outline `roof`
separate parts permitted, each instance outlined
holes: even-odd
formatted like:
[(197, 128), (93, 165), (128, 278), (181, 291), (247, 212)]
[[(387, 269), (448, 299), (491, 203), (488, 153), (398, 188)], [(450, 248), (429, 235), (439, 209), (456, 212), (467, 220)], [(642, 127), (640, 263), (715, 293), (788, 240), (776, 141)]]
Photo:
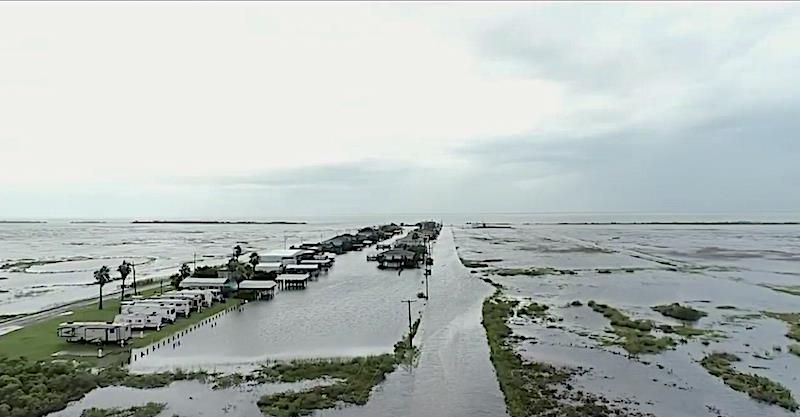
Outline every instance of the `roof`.
[(301, 265), (326, 265), (331, 263), (332, 261), (329, 259), (306, 259), (300, 261)]
[(412, 251), (401, 249), (393, 249), (383, 252), (379, 253), (378, 256), (392, 256), (396, 257), (398, 256), (413, 257), (417, 254), (416, 253)]
[(260, 263), (256, 266), (256, 270), (265, 270), (278, 269), (282, 267), (284, 263), (280, 262), (266, 262), (264, 263)]
[(229, 280), (226, 278), (206, 278), (190, 277), (185, 279), (180, 283), (180, 287), (199, 286), (220, 286), (224, 285)]
[(287, 270), (315, 270), (319, 269), (319, 265), (315, 264), (293, 264), (289, 265), (286, 265), (285, 268)]
[(59, 324), (62, 326), (83, 326), (104, 327), (108, 327), (106, 328), (115, 327), (128, 326), (127, 324), (107, 322), (67, 322)]
[(274, 288), (278, 285), (274, 281), (258, 280), (245, 280), (240, 283), (239, 286), (240, 289), (249, 290), (266, 290)]
[(276, 280), (279, 281), (299, 281), (306, 280), (310, 277), (309, 276), (308, 274), (282, 274), (277, 276)]
[(300, 249), (284, 249), (282, 250), (273, 250), (266, 253), (260, 255), (261, 258), (268, 257), (274, 257), (278, 256), (286, 258), (287, 257), (296, 257), (307, 251)]

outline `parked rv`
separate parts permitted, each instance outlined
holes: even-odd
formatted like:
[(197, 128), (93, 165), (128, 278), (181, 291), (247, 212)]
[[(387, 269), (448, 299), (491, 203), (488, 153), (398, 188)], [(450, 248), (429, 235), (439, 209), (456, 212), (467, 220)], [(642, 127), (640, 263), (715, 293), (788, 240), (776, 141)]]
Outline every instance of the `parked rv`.
[(68, 342), (81, 342), (101, 344), (108, 343), (115, 343), (122, 344), (132, 336), (131, 325), (124, 323), (90, 322), (68, 322), (60, 324), (57, 330), (57, 335), (63, 338)]
[[(163, 322), (173, 323), (177, 318), (178, 311), (176, 306), (163, 303), (152, 302), (148, 302), (144, 300), (138, 300), (134, 301), (130, 301), (122, 302), (122, 314), (158, 315)], [(185, 305), (184, 308), (188, 308)]]
[(161, 295), (156, 294), (146, 298), (139, 296), (135, 296), (132, 301), (139, 302), (153, 302), (160, 303), (162, 300), (183, 301), (183, 303), (170, 303), (175, 305), (178, 314), (184, 314), (187, 318), (192, 310), (199, 311), (202, 309), (202, 296), (194, 295), (190, 294), (172, 295), (161, 294)]
[(120, 314), (115, 317), (114, 323), (121, 323), (130, 325), (131, 329), (153, 329), (160, 330), (163, 323), (160, 315), (127, 314)]
[(202, 307), (209, 307), (214, 303), (215, 299), (214, 293), (210, 290), (206, 289), (198, 289), (196, 290), (190, 290), (170, 291), (164, 294), (167, 296), (186, 295), (194, 295), (192, 296), (200, 295), (202, 298)]

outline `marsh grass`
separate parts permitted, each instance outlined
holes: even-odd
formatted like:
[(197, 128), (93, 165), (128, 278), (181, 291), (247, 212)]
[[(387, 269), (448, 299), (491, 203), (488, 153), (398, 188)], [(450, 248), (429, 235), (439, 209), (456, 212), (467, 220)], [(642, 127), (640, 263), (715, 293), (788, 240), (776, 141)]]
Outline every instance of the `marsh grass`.
[(685, 321), (696, 321), (703, 317), (707, 316), (707, 313), (690, 307), (680, 305), (679, 303), (660, 305), (652, 307), (653, 310), (658, 312), (665, 316)]
[(166, 405), (162, 403), (147, 402), (145, 405), (132, 407), (123, 409), (117, 408), (104, 409), (96, 408), (90, 408), (85, 410), (81, 413), (81, 417), (154, 417), (161, 413)]
[(176, 380), (206, 380), (209, 375), (203, 372), (186, 373), (181, 371), (166, 373), (134, 375), (119, 367), (111, 367), (97, 372), (85, 364), (73, 362), (36, 362), (20, 358), (12, 358), (0, 357), (0, 416), (43, 416), (66, 407), (69, 402), (80, 399), (87, 393), (96, 388), (114, 385), (119, 385), (137, 388), (153, 388), (165, 386)]
[(620, 346), (631, 354), (642, 354), (659, 353), (676, 345), (675, 340), (668, 336), (656, 337), (650, 333), (654, 326), (653, 322), (649, 320), (633, 320), (615, 308), (590, 300), (588, 305), (591, 309), (609, 319), (613, 333), (617, 335), (620, 339), (612, 343)]
[(334, 380), (332, 384), (314, 387), (300, 391), (292, 391), (262, 396), (257, 404), (264, 414), (276, 417), (295, 417), (309, 415), (316, 410), (332, 408), (338, 404), (363, 405), (368, 401), (371, 392), (374, 387), (385, 380), (387, 374), (403, 363), (412, 363), (419, 353), (416, 347), (410, 347), (409, 339), (416, 335), (420, 322), (419, 318), (412, 326), (412, 331), (394, 345), (394, 353), (348, 359), (340, 359), (301, 361), (274, 364), (257, 370), (249, 379), (260, 383), (273, 382), (294, 382), (323, 379)]
[(516, 351), (512, 331), (506, 321), (513, 316), (518, 301), (504, 299), (498, 290), (494, 295), (484, 301), (482, 309), (483, 318), (482, 322), (485, 329), (490, 349), (490, 358), (497, 374), (497, 378), (504, 396), (508, 414), (512, 417), (547, 416), (571, 417), (586, 416), (600, 417), (613, 416), (627, 416), (632, 415), (624, 410), (611, 408), (606, 401), (599, 399), (591, 394), (574, 389), (569, 383), (573, 373), (571, 369), (558, 368), (546, 363), (525, 361)]
[(792, 344), (788, 346), (788, 351), (793, 354), (797, 356), (800, 356), (800, 344)]
[(800, 313), (786, 313), (768, 312), (764, 312), (765, 316), (783, 321), (789, 325), (789, 330), (786, 335), (789, 339), (790, 338), (794, 340), (800, 341)]
[(793, 398), (790, 391), (784, 386), (765, 377), (754, 374), (750, 374), (739, 372), (733, 368), (732, 363), (741, 361), (736, 355), (722, 352), (715, 352), (706, 356), (701, 360), (701, 364), (709, 373), (722, 379), (725, 384), (737, 391), (746, 393), (752, 398), (766, 403), (778, 405), (792, 411), (798, 410), (799, 406)]
[(550, 308), (546, 305), (532, 302), (519, 310), (520, 314), (532, 317), (541, 318), (547, 316), (547, 312)]
[(493, 273), (500, 276), (534, 276), (557, 275), (573, 275), (577, 272), (569, 270), (561, 270), (548, 267), (533, 267), (529, 268), (500, 268), (492, 270)]

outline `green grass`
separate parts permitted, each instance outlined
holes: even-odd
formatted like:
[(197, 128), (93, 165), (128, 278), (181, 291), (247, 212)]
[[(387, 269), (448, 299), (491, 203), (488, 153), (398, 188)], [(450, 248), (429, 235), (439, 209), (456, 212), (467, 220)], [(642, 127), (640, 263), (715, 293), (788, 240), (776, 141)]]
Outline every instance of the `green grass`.
[(394, 353), (348, 359), (315, 360), (311, 361), (296, 361), (285, 363), (277, 363), (271, 366), (263, 367), (244, 379), (261, 383), (270, 382), (295, 382), (325, 378), (333, 379), (333, 383), (300, 391), (291, 391), (267, 395), (260, 398), (258, 402), (259, 407), (265, 415), (277, 417), (296, 417), (310, 415), (316, 410), (333, 408), (340, 403), (355, 405), (365, 405), (374, 387), (385, 380), (387, 374), (393, 371), (400, 363), (412, 362), (418, 349), (409, 347), (409, 338), (415, 336), (421, 321), (417, 320), (412, 327), (411, 333), (395, 344)]
[(790, 338), (794, 340), (800, 341), (800, 313), (786, 313), (768, 312), (764, 312), (765, 316), (783, 321), (789, 325), (789, 330), (786, 335), (789, 339)]
[[(119, 311), (119, 297), (104, 300), (104, 310), (99, 310), (96, 303), (73, 310), (73, 314), (66, 316), (59, 316), (35, 323), (0, 337), (0, 356), (9, 357), (23, 357), (36, 361), (53, 359), (52, 355), (57, 352), (64, 351), (89, 354), (96, 351), (97, 347), (93, 345), (69, 343), (57, 336), (57, 329), (60, 323), (71, 321), (112, 321)], [(230, 299), (223, 303), (218, 303), (200, 312), (194, 312), (187, 318), (179, 318), (175, 323), (163, 326), (159, 331), (151, 330), (144, 332), (144, 338), (133, 337), (124, 348), (117, 345), (103, 345), (106, 356), (100, 360), (95, 357), (74, 357), (79, 361), (105, 366), (126, 362), (130, 349), (146, 346), (168, 335), (191, 326), (227, 308), (237, 305), (238, 301)], [(159, 292), (158, 288), (141, 292), (144, 296)]]
[(160, 403), (149, 402), (142, 406), (136, 406), (124, 409), (116, 408), (105, 409), (95, 408), (90, 408), (85, 410), (81, 413), (81, 417), (156, 417), (165, 408), (166, 404)]
[(795, 412), (799, 407), (788, 389), (782, 385), (762, 376), (738, 372), (733, 368), (732, 363), (740, 360), (737, 356), (729, 353), (716, 352), (706, 356), (701, 360), (701, 364), (710, 374), (722, 378), (725, 384), (737, 391), (746, 393), (752, 398), (770, 404), (774, 404)]
[(577, 390), (569, 384), (572, 374), (572, 370), (555, 367), (546, 363), (525, 361), (518, 353), (512, 341), (512, 331), (507, 324), (507, 320), (512, 317), (518, 301), (504, 299), (499, 291), (484, 301), (482, 309), (483, 318), (482, 322), (485, 329), (490, 349), (490, 358), (496, 372), (498, 381), (505, 400), (508, 414), (512, 417), (547, 416), (571, 417), (588, 416), (599, 417), (632, 415), (623, 410), (610, 408), (604, 401), (591, 394)]
[(600, 304), (592, 300), (587, 304), (593, 310), (601, 314), (609, 320), (612, 327), (612, 331), (617, 335), (619, 339), (612, 342), (612, 344), (618, 345), (631, 354), (649, 354), (658, 353), (675, 346), (675, 340), (670, 337), (656, 337), (650, 333), (654, 326), (653, 322), (649, 320), (633, 320), (618, 310), (605, 304)]
[(707, 313), (686, 306), (682, 306), (678, 303), (674, 303), (672, 304), (660, 305), (652, 307), (652, 309), (668, 317), (686, 321), (696, 321), (707, 315)]

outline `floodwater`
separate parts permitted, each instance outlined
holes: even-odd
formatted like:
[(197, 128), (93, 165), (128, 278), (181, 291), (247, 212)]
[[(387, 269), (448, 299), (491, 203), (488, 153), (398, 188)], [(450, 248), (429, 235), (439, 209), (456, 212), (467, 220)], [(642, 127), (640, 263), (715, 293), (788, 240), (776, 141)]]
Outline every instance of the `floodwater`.
[(195, 381), (177, 381), (164, 388), (142, 389), (114, 386), (97, 389), (91, 392), (85, 397), (59, 412), (51, 413), (49, 417), (80, 417), (82, 411), (91, 408), (127, 408), (153, 402), (167, 404), (160, 416), (203, 416), (216, 417), (222, 415), (249, 417), (263, 417), (256, 403), (261, 396), (291, 390), (302, 390), (325, 381), (316, 381), (297, 383), (250, 385), (224, 389), (212, 389), (211, 385)]
[[(786, 325), (780, 321), (752, 315), (765, 311), (800, 312), (800, 298), (771, 290), (762, 285), (800, 285), (800, 226), (664, 226), (642, 225), (620, 226), (533, 226), (516, 225), (514, 229), (461, 229), (456, 231), (459, 253), (466, 259), (503, 258), (491, 267), (551, 267), (574, 270), (577, 275), (520, 276), (502, 277), (486, 272), (480, 273), (505, 286), (504, 295), (548, 304), (558, 324), (547, 326), (521, 318), (513, 320), (513, 331), (531, 339), (520, 344), (520, 351), (528, 359), (590, 370), (577, 378), (577, 386), (613, 399), (623, 399), (636, 408), (660, 416), (786, 416), (794, 414), (779, 407), (763, 404), (729, 388), (702, 368), (699, 362), (705, 354), (715, 351), (732, 352), (743, 360), (735, 365), (738, 370), (765, 376), (788, 387), (797, 399), (800, 394), (800, 358), (787, 352)], [(604, 334), (609, 322), (584, 304), (590, 300), (606, 303), (636, 318), (651, 319), (658, 323), (678, 324), (650, 309), (655, 305), (677, 302), (708, 312), (695, 327), (718, 330), (728, 337), (703, 346), (697, 338), (664, 353), (630, 358), (621, 348), (602, 346), (592, 338)], [(567, 307), (572, 300), (580, 300), (585, 306)], [(717, 306), (735, 305), (738, 310), (722, 310)]]
[[(98, 289), (94, 284), (93, 272), (103, 264), (112, 270), (112, 278), (117, 277), (116, 268), (124, 260), (136, 263), (136, 278), (167, 277), (176, 272), (181, 264), (196, 261), (198, 265), (223, 263), (231, 254), (233, 246), (239, 244), (245, 253), (256, 251), (262, 252), (306, 241), (316, 241), (346, 232), (354, 233), (358, 228), (373, 224), (368, 222), (356, 222), (347, 219), (333, 222), (290, 225), (184, 224), (133, 224), (121, 221), (88, 224), (59, 221), (37, 224), (20, 224), (0, 223), (0, 266), (7, 264), (6, 268), (0, 269), (0, 315), (31, 313), (70, 302), (97, 296)], [(119, 291), (118, 281), (104, 287), (104, 292)], [(29, 266), (23, 262), (35, 262)]]
[[(406, 270), (399, 274), (395, 271), (379, 270), (376, 263), (366, 261), (366, 256), (377, 253), (374, 247), (337, 256), (334, 266), (309, 284), (308, 289), (279, 291), (273, 300), (247, 303), (242, 309), (221, 316), (216, 320), (189, 333), (180, 339), (180, 346), (159, 349), (131, 363), (130, 369), (137, 372), (154, 371), (178, 368), (189, 369), (228, 370), (270, 360), (358, 356), (391, 352), (395, 343), (402, 339), (408, 328), (408, 308), (401, 300), (408, 299), (417, 300), (417, 293), (424, 290), (421, 270)], [(412, 316), (418, 317), (423, 301), (412, 304)]]
[[(394, 343), (401, 339), (408, 326), (407, 307), (401, 299), (415, 299), (417, 292), (425, 290), (421, 270), (397, 272), (377, 270), (375, 263), (366, 263), (367, 250), (338, 256), (334, 267), (305, 290), (281, 291), (270, 301), (248, 303), (242, 310), (222, 315), (214, 322), (182, 336), (180, 347), (160, 348), (131, 363), (134, 373), (180, 368), (224, 371), (245, 371), (264, 361), (297, 358), (348, 356), (391, 352)], [(416, 366), (401, 366), (379, 386), (366, 406), (320, 411), (319, 415), (370, 416), (378, 415), (407, 416), (433, 415), (442, 416), (506, 417), (505, 407), (491, 363), (480, 316), (482, 300), (491, 293), (491, 287), (471, 275), (459, 262), (450, 228), (445, 228), (433, 249), (434, 265), (429, 283), (430, 300), (413, 303), (412, 316), (424, 315), (414, 343), (422, 348)], [(162, 415), (169, 416), (177, 410), (191, 410), (190, 416), (209, 409), (235, 416), (251, 416), (258, 395), (239, 397), (236, 403), (249, 401), (253, 404), (230, 409), (231, 400), (186, 402), (186, 395), (203, 396), (208, 389), (195, 386), (191, 391), (183, 385), (174, 384), (167, 388), (156, 390), (151, 398), (141, 393), (118, 404), (131, 405), (148, 401), (168, 401), (169, 407)], [(76, 415), (85, 408), (116, 404), (114, 398), (129, 395), (131, 389), (107, 388), (73, 404), (59, 415)], [(176, 394), (176, 406), (164, 391)]]
[[(416, 366), (401, 366), (376, 388), (366, 406), (320, 411), (321, 416), (507, 416), (481, 323), (481, 303), (495, 289), (479, 279), (485, 275), (505, 286), (504, 295), (546, 303), (558, 321), (549, 327), (520, 317), (511, 321), (514, 332), (529, 338), (518, 345), (521, 353), (528, 359), (589, 370), (575, 378), (575, 386), (661, 417), (677, 416), (780, 417), (795, 415), (779, 407), (763, 404), (731, 389), (705, 371), (698, 362), (707, 353), (718, 350), (736, 353), (742, 360), (736, 369), (765, 376), (783, 384), (800, 397), (800, 358), (788, 353), (785, 323), (756, 315), (762, 311), (800, 312), (800, 298), (768, 289), (762, 285), (800, 285), (800, 226), (536, 225), (536, 221), (583, 221), (587, 219), (522, 218), (512, 216), (471, 221), (508, 221), (513, 229), (478, 229), (446, 226), (434, 247), (435, 263), (430, 281), (430, 300), (412, 303), (414, 317), (422, 313), (422, 325), (414, 343), (421, 348)], [(375, 249), (338, 256), (335, 266), (304, 290), (280, 291), (272, 301), (250, 303), (182, 336), (180, 346), (161, 348), (130, 364), (133, 372), (198, 368), (221, 371), (245, 371), (266, 361), (299, 358), (348, 356), (388, 352), (407, 330), (408, 320), (404, 299), (413, 299), (425, 288), (421, 271), (382, 272), (364, 258)], [(60, 284), (70, 282), (74, 270), (86, 270), (77, 283), (89, 282), (95, 259), (134, 257), (148, 263), (141, 275), (170, 273), (197, 251), (198, 259), (225, 260), (232, 246), (240, 243), (246, 251), (282, 248), (285, 234), (289, 244), (337, 234), (371, 224), (420, 220), (399, 218), (290, 225), (61, 225), (66, 231), (52, 225), (0, 225), (0, 233), (7, 237), (13, 227), (39, 229), (42, 236), (55, 235), (48, 245), (23, 239), (2, 240), (4, 263), (28, 257), (73, 260), (65, 263), (33, 266), (24, 273), (0, 271), (0, 277), (15, 278), (0, 282), (0, 288), (25, 289), (29, 280), (44, 279), (56, 294), (16, 298), (0, 293), (2, 311), (15, 312), (24, 306), (36, 309), (54, 302), (63, 302)], [(566, 307), (572, 300), (605, 302), (634, 317), (672, 324), (677, 323), (649, 309), (652, 305), (679, 302), (709, 313), (695, 327), (718, 330), (728, 337), (703, 346), (697, 338), (661, 354), (631, 358), (617, 346), (600, 346), (594, 337), (605, 334), (609, 321), (587, 307)], [(260, 416), (255, 403), (262, 394), (292, 388), (267, 384), (215, 391), (198, 382), (179, 382), (157, 390), (140, 390), (112, 387), (96, 390), (56, 415), (76, 416), (87, 407), (129, 406), (151, 401), (169, 403), (162, 416), (181, 415)], [(492, 259), (491, 267), (551, 267), (576, 271), (576, 275), (499, 277), (487, 271), (492, 268), (469, 269), (462, 266), (457, 256), (473, 260)], [(672, 220), (741, 220), (737, 218), (668, 218)], [(110, 241), (136, 241), (141, 243), (105, 246)], [(92, 297), (97, 289), (90, 286), (86, 294), (69, 296)], [(737, 306), (736, 311), (716, 308), (729, 305)]]

